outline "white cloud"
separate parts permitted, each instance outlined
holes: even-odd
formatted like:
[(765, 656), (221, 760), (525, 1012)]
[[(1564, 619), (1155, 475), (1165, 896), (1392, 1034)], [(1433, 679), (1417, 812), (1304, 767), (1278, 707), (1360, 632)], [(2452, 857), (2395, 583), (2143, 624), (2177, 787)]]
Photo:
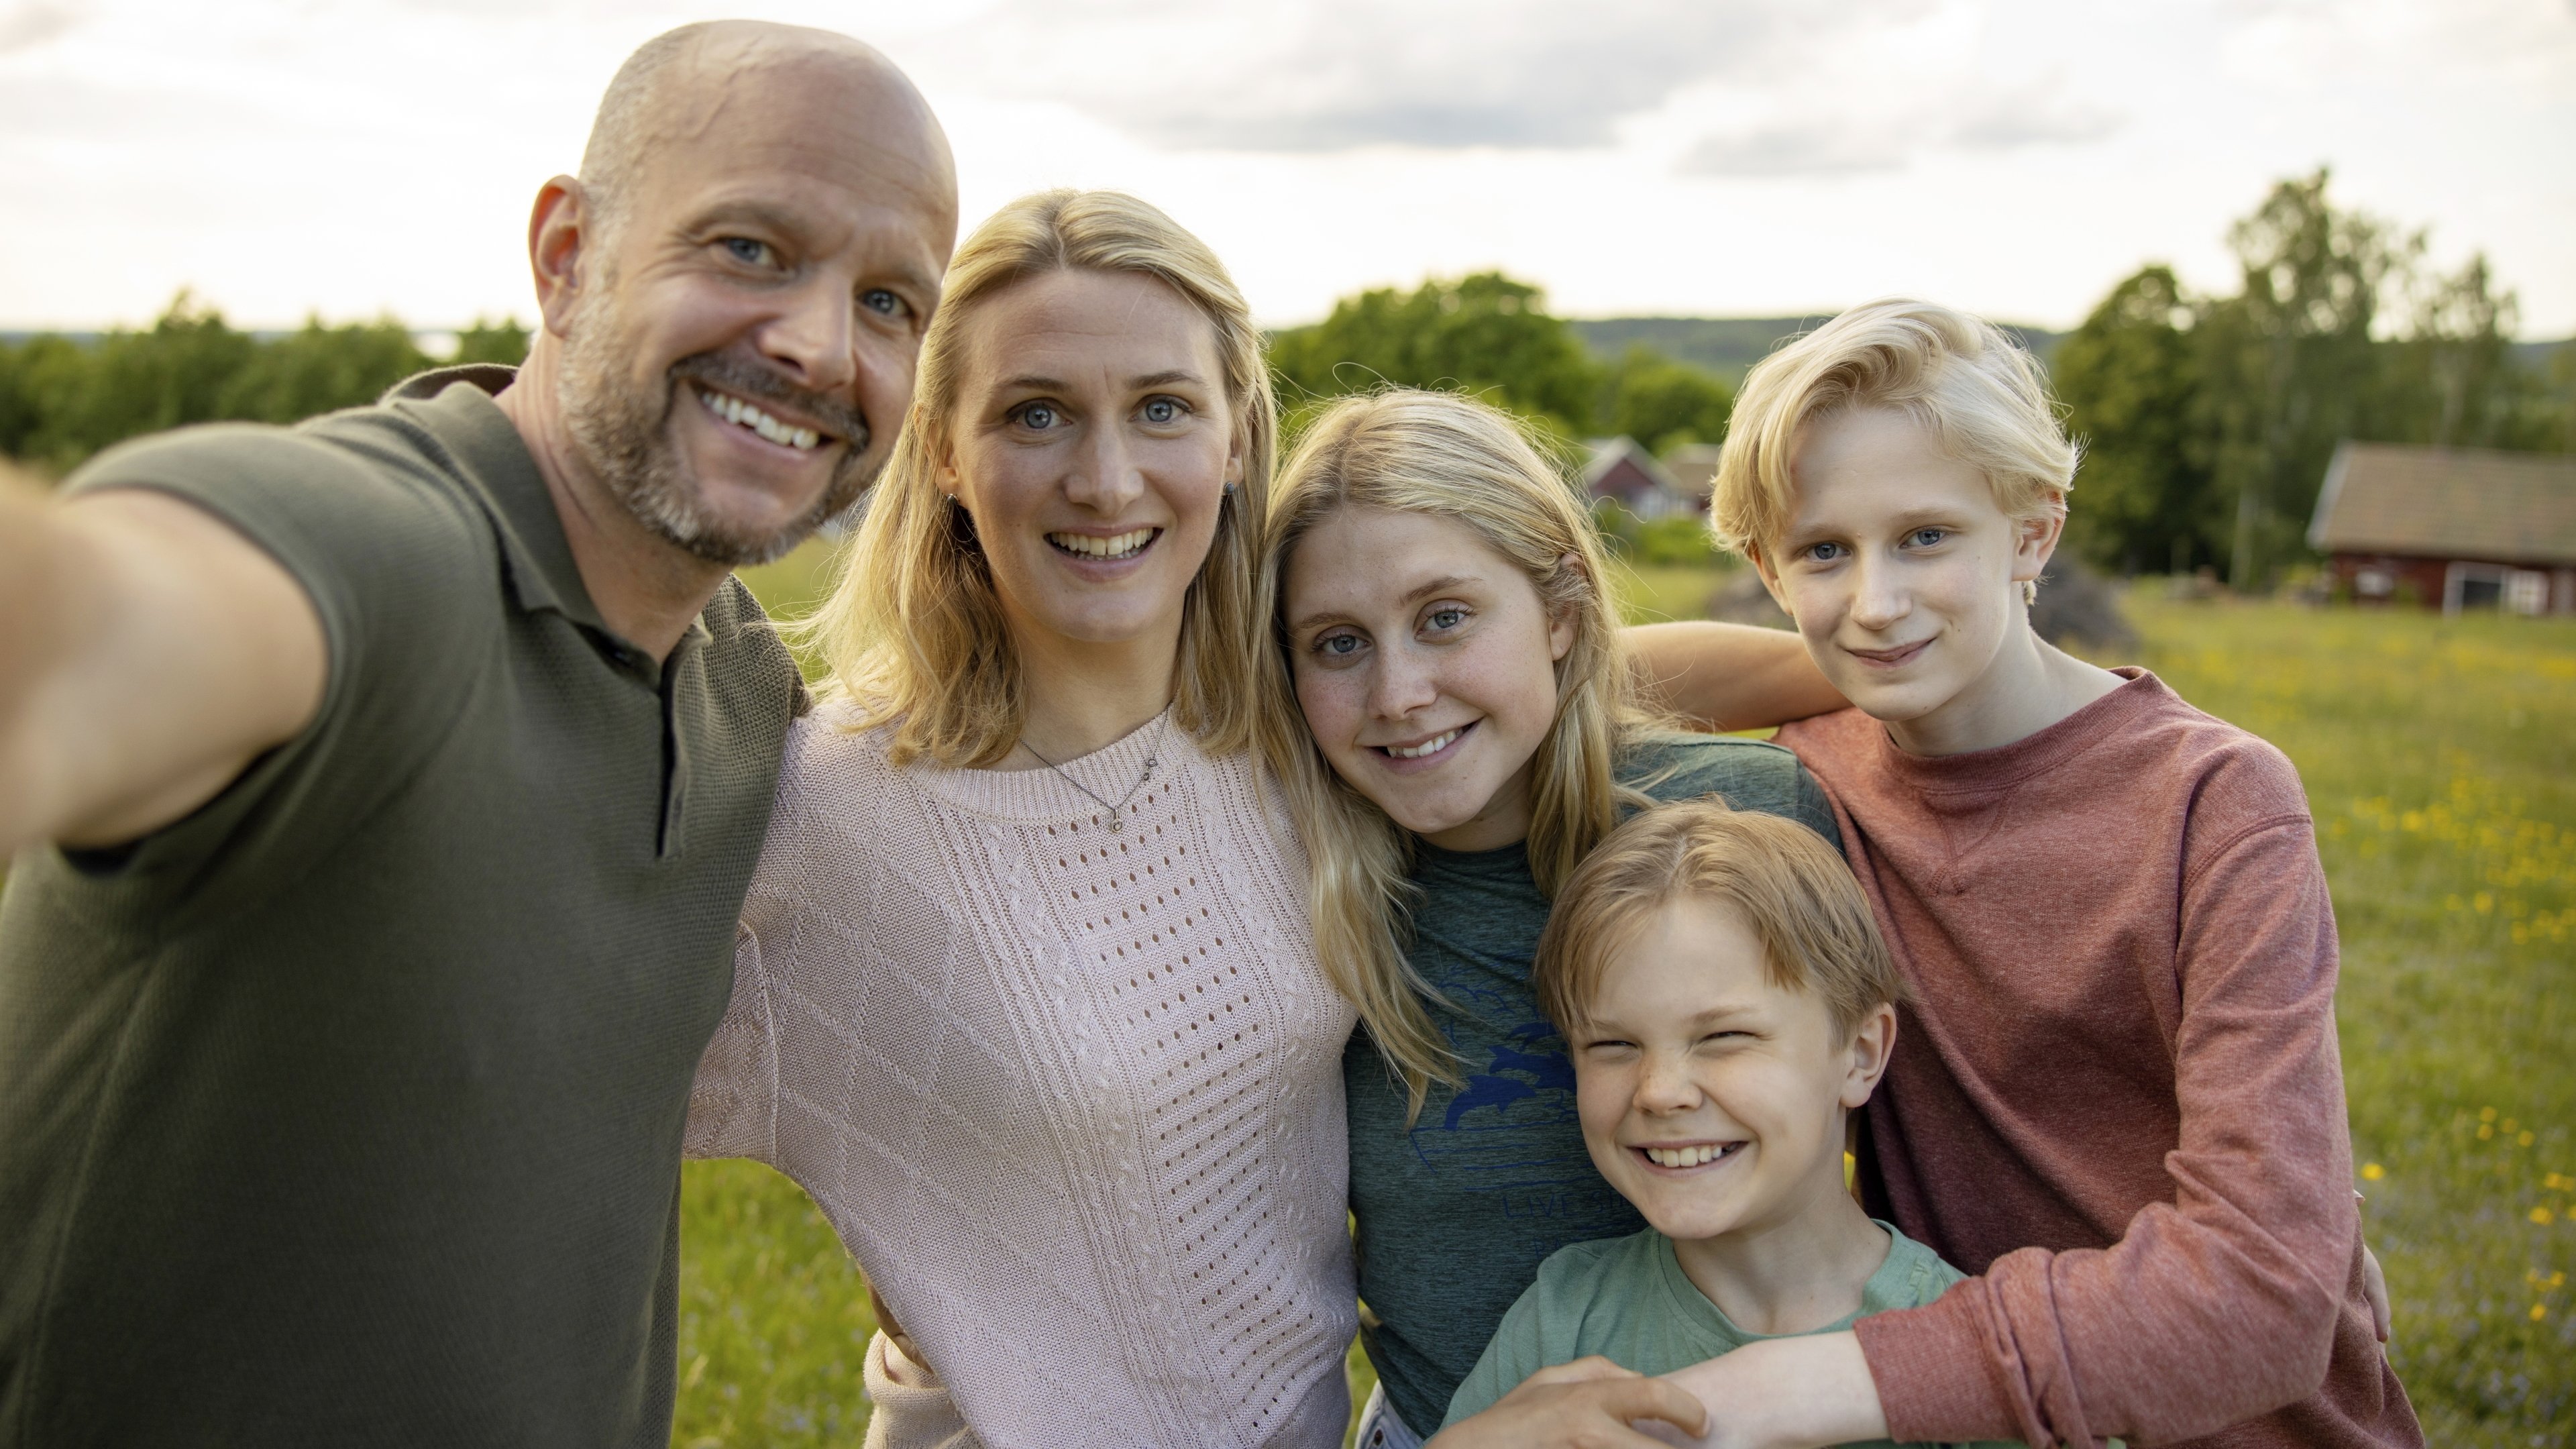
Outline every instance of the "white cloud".
[[(1846, 8), (1770, 0), (1477, 0), (939, 0), (738, 0), (756, 14), (846, 30), (880, 44), (923, 83), (955, 142), (969, 223), (1018, 191), (1056, 184), (1122, 187), (1163, 206), (1223, 255), (1266, 320), (1300, 322), (1354, 289), (1497, 266), (1540, 283), (1566, 312), (1789, 315), (1904, 290), (2022, 321), (2067, 325), (2141, 261), (2172, 260), (2199, 286), (2231, 283), (2223, 233), (2277, 179), (2332, 162), (2338, 200), (2432, 233), (2442, 265), (2485, 248), (2537, 336), (2576, 331), (2576, 163), (2576, 19), (2567, 0), (1863, 0)], [(144, 321), (184, 284), (251, 326), (380, 311), (435, 325), (530, 308), (522, 232), (538, 184), (575, 164), (598, 92), (627, 51), (655, 31), (705, 13), (687, 0), (0, 0), (0, 128), (0, 328)]]
[(939, 53), (962, 71), (1024, 94), (1032, 86), (1153, 144), (1172, 148), (1307, 153), (1386, 145), (1441, 149), (1602, 147), (1615, 142), (1621, 121), (1655, 110), (1686, 85), (1804, 64), (1835, 32), (1921, 11), (1921, 0), (1855, 0), (1828, 10), (1785, 0), (1599, 0), (1579, 7), (1556, 0), (1425, 0), (1402, 6), (1378, 0), (1320, 0), (1303, 6), (1239, 0), (1133, 0), (1078, 9), (1046, 0), (1014, 0), (952, 31)]
[(23, 0), (0, 9), (0, 55), (35, 48), (62, 35), (78, 23), (79, 16), (69, 5), (58, 0)]
[[(1891, 104), (1798, 120), (1763, 120), (1751, 126), (1704, 135), (1679, 155), (1675, 170), (1686, 176), (1745, 178), (1831, 177), (1900, 170), (1933, 151), (1994, 152), (2041, 145), (2081, 145), (2106, 140), (2120, 129), (2125, 118), (2108, 108), (2072, 100), (2058, 84), (2011, 88), (1968, 81), (1929, 87), (1917, 85), (1930, 93), (1908, 96), (1899, 89)], [(1788, 97), (1766, 97), (1758, 115), (1807, 109)]]

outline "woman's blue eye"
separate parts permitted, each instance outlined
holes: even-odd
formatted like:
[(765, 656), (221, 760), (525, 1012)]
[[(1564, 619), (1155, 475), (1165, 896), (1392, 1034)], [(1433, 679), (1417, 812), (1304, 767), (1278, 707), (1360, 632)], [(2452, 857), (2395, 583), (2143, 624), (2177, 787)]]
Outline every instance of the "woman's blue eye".
[(1035, 430), (1044, 430), (1053, 426), (1057, 420), (1056, 410), (1048, 404), (1034, 403), (1021, 408), (1016, 420), (1023, 426)]
[(1453, 628), (1464, 622), (1466, 615), (1464, 609), (1452, 608), (1443, 608), (1432, 611), (1427, 617), (1427, 621), (1433, 628), (1440, 629)]
[(1356, 636), (1346, 634), (1328, 635), (1317, 641), (1315, 647), (1318, 652), (1330, 656), (1340, 657), (1355, 652), (1361, 643)]
[(1148, 401), (1142, 410), (1145, 420), (1155, 424), (1168, 424), (1178, 420), (1181, 414), (1181, 406), (1176, 400), (1168, 398), (1156, 398)]

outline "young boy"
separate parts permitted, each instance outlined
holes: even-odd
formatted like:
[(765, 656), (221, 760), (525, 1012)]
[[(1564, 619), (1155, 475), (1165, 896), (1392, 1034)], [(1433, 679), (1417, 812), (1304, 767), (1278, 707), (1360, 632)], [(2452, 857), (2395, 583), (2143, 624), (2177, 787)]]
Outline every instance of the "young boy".
[(1703, 800), (1658, 807), (1629, 820), (1593, 851), (1560, 894), (1537, 952), (1535, 988), (1573, 1053), (1581, 1131), (1595, 1165), (1652, 1226), (1629, 1237), (1577, 1244), (1548, 1257), (1452, 1400), (1451, 1422), (1479, 1413), (1539, 1369), (1599, 1354), (1642, 1374), (1675, 1371), (1769, 1337), (1845, 1330), (1860, 1316), (1930, 1303), (1963, 1275), (1896, 1229), (1871, 1220), (1846, 1190), (1843, 1153), (1848, 1115), (1867, 1101), (1889, 1062), (1902, 986), (1853, 877), (1829, 845), (1796, 823)]

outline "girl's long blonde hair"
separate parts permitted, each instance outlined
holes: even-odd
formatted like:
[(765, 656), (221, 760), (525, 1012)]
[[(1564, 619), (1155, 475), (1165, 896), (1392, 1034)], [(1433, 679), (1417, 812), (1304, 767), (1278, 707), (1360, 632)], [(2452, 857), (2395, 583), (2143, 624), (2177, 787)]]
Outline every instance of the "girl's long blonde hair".
[(1259, 333), (1243, 297), (1211, 249), (1159, 210), (1123, 192), (1066, 190), (1033, 193), (1005, 206), (966, 239), (946, 275), (942, 301), (922, 344), (913, 408), (829, 599), (799, 630), (830, 668), (824, 692), (856, 703), (855, 729), (892, 725), (891, 760), (899, 766), (923, 755), (946, 766), (990, 766), (1009, 753), (1024, 727), (1027, 693), (986, 560), (964, 511), (938, 487), (938, 467), (949, 454), (969, 320), (991, 299), (1024, 280), (1064, 269), (1132, 273), (1156, 277), (1193, 305), (1211, 325), (1243, 461), (1241, 482), (1223, 501), (1210, 551), (1189, 591), (1181, 636), (1173, 720), (1212, 754), (1246, 749), (1253, 743), (1260, 649), (1256, 533), (1268, 497), (1276, 443), (1276, 409)]
[(1431, 1080), (1459, 1084), (1458, 1065), (1424, 1004), (1431, 991), (1407, 961), (1405, 918), (1413, 904), (1413, 837), (1335, 773), (1304, 726), (1291, 672), (1284, 579), (1299, 543), (1325, 518), (1345, 507), (1437, 515), (1461, 523), (1525, 574), (1551, 618), (1574, 623), (1574, 641), (1556, 666), (1557, 700), (1553, 723), (1534, 760), (1528, 855), (1536, 883), (1552, 896), (1587, 851), (1616, 825), (1621, 804), (1644, 801), (1614, 779), (1615, 758), (1647, 718), (1637, 702), (1598, 534), (1577, 493), (1504, 413), (1454, 393), (1392, 389), (1336, 402), (1313, 423), (1283, 467), (1268, 516), (1259, 589), (1275, 640), (1264, 668), (1263, 750), (1285, 791), (1309, 859), (1311, 919), (1318, 958), (1331, 980), (1357, 1008), (1379, 1051), (1407, 1085), (1410, 1112), (1418, 1115)]

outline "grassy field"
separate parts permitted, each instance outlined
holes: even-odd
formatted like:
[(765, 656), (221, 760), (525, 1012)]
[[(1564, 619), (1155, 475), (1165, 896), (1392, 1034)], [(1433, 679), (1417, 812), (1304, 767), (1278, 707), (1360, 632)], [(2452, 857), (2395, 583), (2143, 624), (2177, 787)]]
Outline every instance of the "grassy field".
[[(2576, 1438), (2576, 1114), (2576, 624), (2169, 601), (2143, 590), (2130, 601), (2145, 661), (2187, 698), (2276, 742), (2298, 763), (2309, 789), (2343, 932), (2342, 1042), (2368, 1231), (2391, 1276), (2398, 1326), (2392, 1354), (2435, 1444), (2443, 1449), (2572, 1449)], [(864, 1421), (856, 1360), (871, 1326), (862, 1281), (799, 1190), (764, 1169), (724, 1162), (689, 1166), (684, 1207), (678, 1447), (856, 1444)], [(1691, 617), (1714, 583), (1703, 571), (1659, 568), (1633, 578), (1640, 617)], [(818, 556), (801, 552), (753, 580), (773, 605), (813, 596)]]

